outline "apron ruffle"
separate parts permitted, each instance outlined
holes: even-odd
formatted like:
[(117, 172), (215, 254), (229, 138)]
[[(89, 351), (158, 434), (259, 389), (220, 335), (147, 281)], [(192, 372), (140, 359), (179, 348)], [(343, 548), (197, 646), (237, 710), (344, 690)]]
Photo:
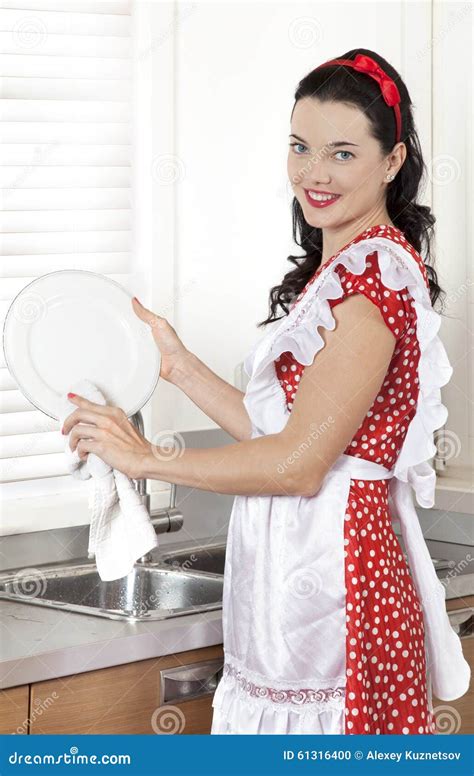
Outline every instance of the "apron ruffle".
[(319, 704), (311, 703), (299, 706), (294, 704), (279, 704), (261, 697), (254, 698), (241, 688), (234, 678), (224, 675), (220, 680), (214, 695), (212, 703), (214, 710), (211, 734), (313, 734), (339, 735), (344, 734), (345, 699), (343, 693), (338, 700), (325, 701)]

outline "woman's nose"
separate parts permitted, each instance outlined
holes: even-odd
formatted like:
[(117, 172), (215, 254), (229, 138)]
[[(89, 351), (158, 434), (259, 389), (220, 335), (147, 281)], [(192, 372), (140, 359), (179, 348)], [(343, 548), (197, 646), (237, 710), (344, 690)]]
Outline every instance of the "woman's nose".
[(308, 169), (303, 171), (303, 180), (307, 188), (315, 188), (316, 186), (329, 185), (331, 181), (328, 173), (326, 172), (324, 163), (320, 161), (314, 162), (308, 165)]
[(303, 181), (303, 187), (310, 189), (318, 189), (329, 188), (331, 184), (331, 180), (327, 177), (322, 175), (315, 175), (306, 177)]

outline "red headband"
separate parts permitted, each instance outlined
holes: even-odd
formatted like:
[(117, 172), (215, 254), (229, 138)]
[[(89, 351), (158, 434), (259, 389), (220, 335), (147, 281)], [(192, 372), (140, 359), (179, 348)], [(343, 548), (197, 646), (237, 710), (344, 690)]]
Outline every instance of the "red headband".
[(330, 65), (336, 65), (338, 64), (351, 67), (356, 70), (368, 75), (378, 82), (385, 102), (388, 106), (393, 107), (395, 113), (396, 123), (396, 142), (400, 141), (401, 131), (400, 95), (399, 91), (394, 81), (387, 75), (376, 61), (370, 57), (362, 54), (357, 54), (354, 60), (346, 59), (339, 59), (331, 60), (320, 65), (316, 69)]

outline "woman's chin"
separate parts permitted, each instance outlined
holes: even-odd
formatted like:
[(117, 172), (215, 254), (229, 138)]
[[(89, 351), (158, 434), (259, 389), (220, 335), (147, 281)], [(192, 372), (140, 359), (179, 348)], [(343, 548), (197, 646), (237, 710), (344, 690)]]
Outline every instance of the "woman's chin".
[(303, 211), (306, 222), (311, 226), (318, 228), (329, 226), (335, 226), (338, 220), (323, 211), (316, 211), (310, 207), (310, 211), (306, 210)]

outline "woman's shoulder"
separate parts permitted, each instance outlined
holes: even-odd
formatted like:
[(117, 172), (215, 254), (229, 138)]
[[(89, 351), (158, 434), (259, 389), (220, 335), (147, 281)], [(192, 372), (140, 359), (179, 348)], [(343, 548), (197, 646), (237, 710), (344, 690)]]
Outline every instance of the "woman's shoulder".
[[(403, 248), (414, 259), (422, 274), (424, 280), (427, 287), (429, 287), (429, 283), (425, 264), (422, 258), (418, 252), (405, 236), (402, 230), (390, 224), (379, 224), (368, 228), (361, 232), (329, 259), (322, 263), (317, 269), (301, 291), (295, 300), (296, 304), (302, 297), (306, 291), (327, 267), (331, 265), (332, 269), (336, 269), (344, 263), (344, 258), (353, 246), (367, 245), (367, 257), (377, 253), (377, 246), (373, 238), (384, 238)], [(366, 271), (370, 272), (371, 266), (370, 260), (366, 267)], [(340, 256), (342, 261), (337, 262)]]
[(334, 270), (338, 277), (342, 295), (328, 300), (331, 309), (349, 297), (355, 294), (362, 294), (379, 309), (386, 324), (397, 339), (401, 338), (410, 326), (413, 320), (413, 312), (412, 303), (407, 288), (396, 289), (384, 284), (379, 266), (377, 250), (366, 257), (364, 268), (362, 272), (353, 272), (342, 263), (337, 265)]
[[(402, 249), (413, 258), (421, 273), (426, 286), (429, 288), (429, 281), (425, 263), (419, 253), (415, 248), (408, 240), (402, 230), (392, 225), (386, 224), (380, 224), (369, 228), (356, 237), (352, 243), (344, 247), (341, 252), (348, 250), (353, 244), (367, 244), (368, 251), (367, 255), (378, 254), (381, 250), (374, 241), (374, 239), (381, 238), (390, 242)], [(384, 243), (385, 247), (391, 248), (388, 243)]]
[[(412, 302), (407, 288), (397, 288), (385, 283), (379, 260), (384, 248), (390, 247), (389, 243), (397, 244), (410, 254), (419, 266), (426, 282), (424, 263), (419, 255), (398, 228), (387, 225), (378, 225), (363, 232), (348, 246), (342, 249), (340, 253), (350, 257), (350, 247), (354, 245), (367, 247), (366, 251), (357, 250), (357, 270), (352, 261), (345, 260), (342, 255), (340, 263), (336, 256), (331, 268), (338, 277), (342, 292), (342, 296), (329, 300), (331, 309), (349, 296), (357, 293), (365, 295), (372, 303), (378, 307), (386, 324), (397, 339), (401, 338), (412, 324), (414, 316)], [(383, 245), (372, 238), (385, 238)], [(397, 250), (397, 258), (401, 252)], [(361, 255), (364, 260), (360, 262)]]

